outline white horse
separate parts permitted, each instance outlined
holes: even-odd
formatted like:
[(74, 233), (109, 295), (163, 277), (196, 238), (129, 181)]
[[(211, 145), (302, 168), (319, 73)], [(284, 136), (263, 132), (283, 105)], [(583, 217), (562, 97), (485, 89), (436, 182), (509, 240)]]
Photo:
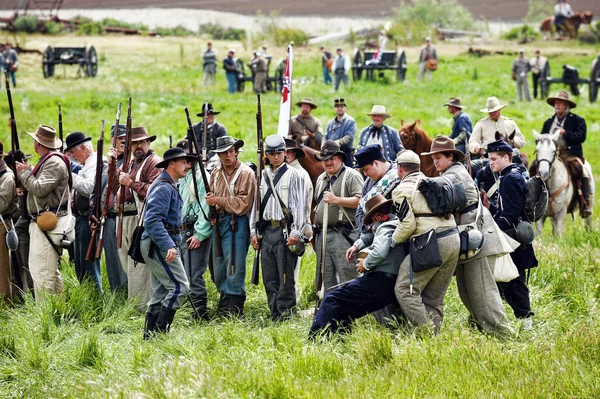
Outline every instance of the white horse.
[[(542, 230), (545, 218), (549, 216), (552, 220), (553, 231), (553, 235), (560, 236), (564, 231), (567, 212), (576, 192), (574, 184), (571, 179), (566, 165), (559, 159), (556, 146), (556, 142), (561, 135), (557, 132), (553, 134), (539, 134), (534, 130), (533, 134), (536, 141), (536, 157), (538, 164), (538, 174), (545, 182), (548, 190), (549, 198), (548, 209), (546, 215), (537, 222), (538, 232)], [(593, 182), (591, 167), (586, 159), (584, 167), (589, 174), (592, 185), (592, 194), (596, 191)], [(587, 227), (591, 229), (592, 216), (589, 216), (586, 220)], [(579, 202), (575, 199), (575, 203)]]

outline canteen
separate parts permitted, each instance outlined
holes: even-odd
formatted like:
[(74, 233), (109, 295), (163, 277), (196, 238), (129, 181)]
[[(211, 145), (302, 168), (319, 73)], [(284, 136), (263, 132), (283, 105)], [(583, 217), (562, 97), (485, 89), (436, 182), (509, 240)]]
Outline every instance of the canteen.
[(6, 237), (6, 243), (8, 248), (12, 251), (16, 251), (18, 247), (18, 237), (14, 229), (8, 231)]

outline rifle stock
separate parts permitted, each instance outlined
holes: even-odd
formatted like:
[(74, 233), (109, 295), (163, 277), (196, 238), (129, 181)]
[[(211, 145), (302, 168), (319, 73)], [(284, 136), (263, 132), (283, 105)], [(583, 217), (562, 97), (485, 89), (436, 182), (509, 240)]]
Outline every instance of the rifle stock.
[[(199, 164), (201, 175), (206, 193), (210, 192), (210, 187), (208, 178), (203, 164), (203, 160), (200, 156), (199, 144), (196, 136), (193, 130), (191, 119), (189, 114), (189, 110), (185, 108), (188, 125), (188, 132), (190, 143), (190, 148), (193, 144), (193, 153), (196, 154), (198, 164)], [(218, 258), (223, 256), (222, 242), (220, 234), (220, 230), (218, 224), (216, 223), (211, 223), (214, 237), (214, 247), (215, 254)], [(209, 206), (209, 218), (216, 217), (217, 212), (215, 206)], [(206, 130), (206, 117), (204, 123)], [(196, 184), (196, 179), (194, 178), (194, 184)], [(205, 116), (206, 114), (206, 106), (205, 108)]]
[[(132, 98), (129, 97), (127, 121), (126, 124), (126, 135), (124, 153), (122, 167), (122, 171), (125, 173), (129, 173), (129, 165), (131, 156), (132, 136), (131, 132), (132, 128), (131, 112), (132, 104)], [(125, 186), (121, 185), (121, 192), (119, 196), (117, 211), (118, 219), (116, 237), (116, 244), (117, 248), (122, 248), (123, 220), (125, 201)], [(118, 132), (118, 124), (116, 128)]]
[[(263, 149), (262, 126), (262, 114), (260, 97), (260, 93), (257, 93), (257, 112), (256, 116), (257, 128), (257, 170), (256, 175), (257, 185), (255, 197), (255, 220), (256, 222), (255, 227), (257, 234), (259, 234), (258, 227), (262, 223), (261, 202), (261, 192), (260, 192), (262, 172), (264, 166), (263, 161)], [(259, 247), (255, 252), (255, 256), (251, 278), (251, 283), (255, 285), (259, 285), (260, 273), (260, 254), (261, 250), (259, 238)]]
[(10, 166), (14, 176), (16, 188), (22, 190), (23, 195), (19, 195), (19, 206), (21, 214), (24, 219), (29, 220), (29, 216), (27, 210), (27, 199), (24, 188), (18, 177), (16, 169), (16, 162), (24, 162), (24, 155), (20, 149), (19, 138), (16, 123), (16, 121), (9, 82), (8, 73), (9, 72), (5, 71), (5, 79), (7, 96), (9, 105), (10, 117), (11, 139), (11, 147), (13, 155), (13, 162)]
[(100, 138), (97, 142), (97, 160), (93, 197), (94, 195), (94, 207), (89, 221), (91, 232), (91, 236), (86, 255), (86, 260), (89, 261), (96, 259), (97, 250), (98, 244), (97, 246), (96, 238), (98, 234), (99, 224), (101, 217), (101, 189), (102, 179), (103, 163), (104, 133), (105, 123), (102, 119), (101, 135)]

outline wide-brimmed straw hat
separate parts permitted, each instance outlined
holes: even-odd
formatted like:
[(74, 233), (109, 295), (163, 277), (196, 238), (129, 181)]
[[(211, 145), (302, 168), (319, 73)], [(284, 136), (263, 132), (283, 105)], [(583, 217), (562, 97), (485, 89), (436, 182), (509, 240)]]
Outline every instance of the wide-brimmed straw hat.
[(461, 105), (461, 101), (460, 98), (451, 98), (448, 102), (443, 105), (446, 106), (450, 106), (461, 109), (461, 111), (465, 107)]
[(131, 137), (132, 135), (131, 141), (134, 142), (145, 140), (152, 142), (156, 139), (156, 135), (148, 136), (148, 133), (145, 127), (135, 127), (131, 129)]
[(432, 142), (430, 152), (424, 152), (420, 154), (423, 156), (427, 156), (438, 153), (451, 153), (455, 155), (455, 161), (462, 161), (465, 157), (464, 153), (456, 149), (455, 145), (453, 140), (446, 136), (437, 136)]
[(570, 101), (569, 94), (567, 91), (558, 91), (556, 95), (552, 97), (547, 98), (547, 100), (546, 100), (549, 105), (554, 106), (556, 100), (561, 100), (566, 102), (569, 104), (570, 108), (574, 108), (578, 105), (577, 104), (571, 100)]
[(340, 155), (345, 161), (346, 157), (346, 154), (340, 150), (340, 145), (336, 142), (331, 140), (327, 140), (322, 146), (319, 154), (314, 155), (315, 159), (319, 161), (326, 161), (336, 155)]
[(296, 158), (301, 158), (305, 157), (305, 155), (304, 151), (300, 148), (299, 149), (298, 143), (294, 140), (289, 138), (285, 138), (285, 150), (294, 150), (296, 154)]
[(306, 97), (305, 96), (302, 100), (296, 103), (297, 106), (300, 107), (304, 104), (310, 105), (312, 109), (316, 109), (317, 107), (317, 105), (313, 102), (312, 98)]
[(56, 130), (50, 126), (46, 125), (39, 125), (35, 132), (27, 132), (34, 140), (43, 146), (47, 148), (53, 149), (57, 149), (62, 147), (62, 141), (56, 137)]
[(371, 112), (366, 114), (366, 115), (371, 116), (376, 115), (380, 115), (388, 118), (392, 116), (386, 112), (386, 110), (385, 106), (381, 105), (373, 105)]
[(174, 147), (169, 149), (164, 153), (163, 160), (155, 165), (158, 168), (162, 168), (164, 169), (168, 167), (169, 162), (174, 160), (185, 159), (191, 162), (196, 159), (196, 157), (187, 153), (183, 149), (178, 147)]
[[(378, 193), (373, 197), (368, 200), (365, 204), (366, 213), (364, 217), (364, 224), (371, 224), (371, 216), (377, 211), (383, 207), (387, 205), (389, 207), (391, 206), (392, 200), (386, 199), (383, 195)], [(388, 211), (383, 213), (389, 213), (389, 209)]]
[(228, 151), (231, 147), (235, 147), (237, 151), (244, 145), (244, 141), (235, 139), (231, 136), (223, 136), (217, 138), (216, 148), (211, 152), (215, 153), (219, 153)]
[(499, 100), (494, 96), (487, 98), (486, 107), (487, 108), (480, 109), (481, 112), (488, 113), (494, 112), (501, 109), (505, 107), (507, 105), (504, 105), (500, 104)]

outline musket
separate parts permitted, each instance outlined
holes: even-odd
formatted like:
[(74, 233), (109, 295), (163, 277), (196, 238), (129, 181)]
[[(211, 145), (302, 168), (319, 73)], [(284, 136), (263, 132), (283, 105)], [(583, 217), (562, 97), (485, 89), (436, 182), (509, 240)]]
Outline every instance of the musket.
[(173, 136), (171, 135), (169, 135), (169, 149), (173, 148)]
[[(58, 125), (59, 129), (58, 134), (59, 132), (59, 138), (62, 144), (63, 142), (63, 122), (61, 104), (62, 103), (58, 103)], [(61, 144), (61, 148), (59, 152), (64, 153), (64, 145)]]
[(24, 188), (18, 177), (16, 169), (16, 162), (24, 162), (24, 155), (20, 150), (19, 140), (11, 92), (9, 83), (8, 72), (5, 71), (6, 90), (8, 99), (10, 114), (11, 142), (13, 157), (13, 162), (10, 167), (14, 175), (16, 189), (22, 189), (22, 195), (19, 195), (19, 204), (21, 215), (24, 219), (29, 220), (27, 209), (27, 199)]
[(96, 238), (97, 238), (102, 209), (101, 204), (101, 196), (102, 174), (104, 166), (103, 161), (104, 137), (105, 121), (102, 119), (101, 128), (101, 135), (97, 142), (97, 160), (93, 195), (94, 205), (89, 221), (91, 232), (91, 236), (86, 255), (86, 261), (92, 261), (96, 258), (97, 248)]
[[(202, 178), (206, 193), (210, 192), (210, 187), (209, 182), (203, 162), (202, 158), (200, 156), (200, 150), (198, 141), (193, 129), (192, 122), (190, 117), (189, 110), (185, 107), (185, 111), (188, 124), (188, 132), (190, 148), (193, 148), (193, 153), (196, 154)], [(215, 247), (214, 249), (216, 257), (221, 258), (223, 254), (221, 238), (218, 223), (211, 223), (213, 232)], [(217, 216), (217, 214), (215, 206), (209, 206), (209, 219)], [(195, 175), (194, 175), (192, 180), (194, 181), (196, 193), (198, 195), (197, 185)], [(215, 275), (211, 269), (211, 276)], [(206, 115), (204, 121), (206, 125)], [(205, 110), (205, 116), (206, 114), (206, 108)]]
[[(122, 168), (122, 172), (129, 173), (129, 165), (131, 156), (132, 138), (131, 130), (132, 130), (131, 110), (132, 106), (132, 98), (129, 96), (128, 110), (126, 126), (126, 134)], [(117, 207), (117, 215), (118, 219), (116, 237), (116, 244), (117, 248), (121, 248), (122, 244), (123, 225), (123, 221), (125, 202), (125, 186), (121, 185), (121, 190)], [(118, 133), (118, 124), (116, 127), (117, 131), (115, 137)]]
[(328, 226), (328, 222), (329, 204), (323, 200), (324, 209), (323, 210), (323, 219), (321, 233), (322, 237), (322, 242), (320, 254), (320, 260), (318, 266), (318, 270), (316, 286), (317, 296), (315, 308), (315, 316), (316, 316), (320, 303), (324, 295), (324, 291), (320, 299), (319, 295), (322, 290), (324, 275), (324, 271), (326, 254), (327, 232)]
[[(111, 187), (111, 180), (116, 172), (116, 159), (111, 162), (109, 160), (107, 182), (104, 197), (104, 202), (102, 210), (102, 216), (100, 220), (100, 233), (95, 255), (98, 260), (101, 256), (103, 246), (104, 228), (108, 212), (110, 198), (112, 194)], [(116, 117), (115, 128), (113, 137), (112, 146), (113, 148), (117, 149), (118, 141), (118, 131), (120, 120), (121, 104), (119, 102)]]
[[(260, 192), (262, 173), (264, 167), (263, 146), (263, 135), (261, 103), (260, 98), (260, 93), (257, 93), (257, 111), (256, 115), (257, 131), (257, 168), (256, 177), (257, 185), (255, 197), (255, 227), (258, 238), (260, 235), (258, 226), (262, 225), (261, 198), (261, 192)], [(251, 283), (255, 285), (259, 285), (260, 271), (260, 254), (261, 250), (259, 238), (259, 248), (255, 251), (255, 255), (251, 278)]]

